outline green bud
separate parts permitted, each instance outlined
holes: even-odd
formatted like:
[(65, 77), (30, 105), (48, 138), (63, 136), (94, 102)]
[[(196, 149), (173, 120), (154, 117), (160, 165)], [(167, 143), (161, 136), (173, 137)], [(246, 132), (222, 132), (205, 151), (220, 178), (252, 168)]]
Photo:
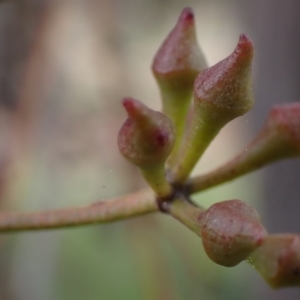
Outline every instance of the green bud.
[(262, 244), (267, 234), (266, 230), (259, 221), (259, 216), (256, 210), (240, 200), (229, 200), (214, 204), (199, 216), (201, 231), (202, 242), (205, 250), (210, 259), (216, 263), (227, 267), (231, 267), (236, 265), (247, 258), (250, 254)]
[(202, 121), (211, 122), (211, 120), (218, 122), (219, 126), (223, 126), (231, 120), (246, 113), (252, 108), (254, 101), (252, 90), (251, 67), (253, 56), (253, 45), (251, 41), (246, 35), (242, 34), (239, 39), (238, 45), (232, 54), (212, 67), (199, 74), (195, 81), (194, 88), (195, 110), (198, 115), (195, 114), (195, 118), (199, 118)]
[(191, 90), (194, 80), (199, 72), (206, 68), (206, 63), (201, 50), (197, 42), (195, 27), (195, 21), (194, 14), (191, 8), (185, 8), (182, 12), (177, 23), (162, 44), (155, 56), (153, 61), (152, 68), (153, 73), (160, 84), (160, 83), (172, 86), (179, 91), (178, 85), (183, 89), (186, 85), (191, 92)]
[(121, 128), (118, 137), (118, 144), (121, 154), (132, 163), (139, 167), (146, 180), (159, 196), (165, 196), (171, 193), (170, 185), (166, 182), (165, 177), (164, 164), (173, 147), (175, 138), (174, 128), (170, 119), (161, 113), (148, 108), (142, 102), (129, 98), (125, 98), (123, 104), (129, 116)]
[(289, 286), (300, 286), (300, 236), (293, 234), (278, 234), (276, 235), (269, 235), (265, 240), (262, 246), (252, 253), (248, 260), (261, 274), (272, 288), (277, 288)]
[(163, 105), (163, 112), (173, 121), (176, 131), (176, 143), (174, 149), (175, 153), (179, 148), (184, 130), (186, 117), (190, 104), (192, 96), (192, 90), (194, 81), (198, 73), (206, 68), (206, 62), (201, 50), (197, 42), (195, 27), (195, 21), (193, 12), (191, 8), (185, 8), (182, 12), (177, 23), (162, 44), (155, 56), (152, 66), (152, 70), (160, 88)]
[(194, 110), (192, 120), (177, 163), (173, 170), (174, 176), (173, 181), (179, 183), (183, 183), (186, 179), (205, 150), (224, 125), (233, 119), (244, 114), (252, 108), (254, 101), (252, 92), (251, 71), (251, 66), (253, 55), (253, 45), (249, 38), (245, 35), (241, 35), (237, 46), (233, 53), (225, 59), (213, 66), (205, 70), (197, 76), (194, 85)]
[(288, 104), (275, 106), (270, 112), (262, 129), (255, 139), (239, 154), (233, 159), (221, 167), (207, 174), (198, 176), (192, 179), (189, 184), (189, 191), (192, 193), (202, 190), (230, 180), (255, 170), (275, 161), (287, 158), (300, 156), (300, 103), (292, 103)]
[(267, 138), (273, 149), (270, 153), (271, 156), (282, 158), (296, 156), (300, 156), (300, 103), (293, 103), (289, 104), (283, 105), (278, 105), (273, 108), (270, 112), (263, 130), (263, 135), (265, 139)]

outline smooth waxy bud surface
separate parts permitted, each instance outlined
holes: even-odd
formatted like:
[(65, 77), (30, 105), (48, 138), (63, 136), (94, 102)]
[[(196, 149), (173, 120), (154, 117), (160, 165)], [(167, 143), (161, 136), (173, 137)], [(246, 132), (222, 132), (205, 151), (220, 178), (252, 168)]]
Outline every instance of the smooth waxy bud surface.
[(271, 287), (276, 288), (291, 286), (300, 286), (300, 236), (292, 234), (278, 234), (276, 235), (269, 235), (266, 239), (261, 247), (251, 254), (248, 260), (261, 274)]
[(259, 216), (255, 209), (239, 200), (227, 200), (229, 201), (220, 202), (213, 205), (199, 216), (200, 223), (202, 242), (207, 255), (216, 263), (227, 267), (231, 267), (236, 265), (247, 258), (254, 250), (262, 244), (267, 234), (265, 229), (259, 221)]

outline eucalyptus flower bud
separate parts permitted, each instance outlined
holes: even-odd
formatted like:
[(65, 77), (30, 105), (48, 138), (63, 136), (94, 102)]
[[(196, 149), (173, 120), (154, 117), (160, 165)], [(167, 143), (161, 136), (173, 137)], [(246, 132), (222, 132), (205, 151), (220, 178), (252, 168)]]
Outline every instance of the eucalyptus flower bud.
[(148, 108), (142, 102), (129, 98), (125, 98), (123, 104), (129, 116), (121, 128), (118, 137), (118, 144), (120, 152), (127, 160), (139, 167), (144, 177), (149, 184), (159, 196), (165, 196), (171, 193), (170, 185), (166, 181), (165, 176), (164, 165), (166, 160), (173, 148), (175, 137), (174, 129), (171, 120), (161, 113)]
[(185, 8), (182, 12), (175, 26), (164, 41), (155, 56), (153, 61), (152, 68), (153, 73), (159, 85), (162, 97), (163, 107), (163, 112), (173, 121), (176, 131), (176, 143), (174, 150), (179, 148), (185, 125), (185, 121), (189, 106), (191, 101), (194, 81), (198, 73), (206, 68), (206, 63), (202, 52), (197, 42), (195, 27), (195, 21), (193, 12), (191, 8)]
[(258, 213), (254, 208), (239, 200), (229, 200), (217, 203), (206, 209), (196, 206), (185, 199), (178, 197), (173, 201), (166, 204), (166, 209), (171, 215), (193, 231), (202, 238), (202, 243), (207, 254), (212, 261), (223, 266), (230, 267), (234, 266), (247, 259), (252, 252), (261, 246), (267, 235), (266, 230), (260, 222)]
[(195, 81), (194, 87), (195, 111), (195, 118), (198, 118), (202, 121), (211, 122), (212, 119), (220, 124), (218, 126), (223, 126), (231, 120), (246, 113), (252, 108), (254, 101), (252, 90), (251, 67), (253, 56), (253, 45), (251, 41), (245, 34), (239, 36), (239, 41), (233, 53), (225, 59), (198, 75)]
[(267, 137), (271, 145), (275, 149), (269, 154), (275, 157), (283, 158), (287, 157), (300, 156), (300, 102), (282, 105), (278, 105), (273, 108), (270, 112), (267, 119), (265, 126), (263, 129), (265, 140)]
[(205, 250), (210, 259), (216, 263), (227, 267), (231, 267), (236, 265), (247, 258), (250, 254), (262, 244), (267, 234), (266, 230), (259, 221), (259, 216), (256, 210), (240, 200), (229, 200), (214, 204), (199, 216), (199, 220), (200, 224), (202, 241)]
[(189, 190), (193, 193), (233, 179), (262, 167), (266, 165), (281, 159), (296, 157), (300, 157), (300, 103), (290, 103), (292, 104), (279, 105), (275, 106), (270, 112), (262, 129), (255, 139), (239, 154), (234, 158), (223, 166), (207, 174), (198, 176), (192, 179), (189, 184)]
[(173, 181), (179, 183), (183, 183), (186, 179), (205, 150), (224, 125), (233, 119), (244, 114), (252, 108), (254, 101), (252, 92), (251, 71), (251, 66), (253, 55), (253, 45), (249, 38), (245, 35), (241, 35), (237, 46), (233, 53), (225, 59), (213, 66), (205, 70), (197, 76), (194, 85), (194, 110), (192, 120), (186, 137), (183, 143), (183, 147), (176, 165), (173, 169), (174, 177)]
[(277, 288), (289, 286), (300, 286), (300, 236), (293, 234), (277, 234), (275, 235), (269, 235), (265, 240), (262, 246), (252, 253), (248, 259), (248, 262), (252, 264), (257, 269), (272, 288)]

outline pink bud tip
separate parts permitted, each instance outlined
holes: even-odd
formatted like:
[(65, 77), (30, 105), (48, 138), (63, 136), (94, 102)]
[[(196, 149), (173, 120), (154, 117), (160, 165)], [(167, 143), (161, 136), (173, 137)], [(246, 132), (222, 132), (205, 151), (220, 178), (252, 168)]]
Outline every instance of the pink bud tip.
[(126, 111), (130, 110), (129, 111), (134, 107), (134, 102), (132, 98), (124, 98), (122, 102), (122, 103), (126, 110)]
[(188, 7), (187, 7), (183, 9), (179, 18), (179, 23), (182, 23), (180, 24), (185, 25), (189, 23), (190, 22), (194, 22), (194, 14), (192, 8)]
[[(239, 39), (239, 41), (233, 53), (223, 60), (199, 74), (194, 83), (194, 99), (198, 102), (209, 107), (213, 106), (214, 110), (219, 109), (224, 109), (232, 112), (228, 116), (229, 120), (245, 113), (252, 107), (254, 101), (252, 93), (251, 72), (251, 66), (253, 55), (253, 45), (250, 39), (246, 35), (242, 34)], [(227, 116), (222, 110), (222, 115)]]
[(132, 98), (124, 98), (122, 102), (123, 105), (126, 110), (127, 113), (129, 118), (133, 118), (134, 119), (138, 117), (138, 116), (142, 116), (145, 114), (145, 110), (147, 110), (146, 106), (141, 102)]
[(173, 74), (177, 72), (187, 72), (186, 75), (192, 73), (195, 79), (196, 74), (205, 68), (205, 60), (197, 43), (195, 29), (195, 23), (194, 14), (191, 8), (185, 8), (182, 12), (175, 26), (164, 41), (156, 54), (153, 62), (152, 69), (156, 76), (160, 75)]
[(240, 56), (240, 58), (246, 57), (253, 56), (253, 48), (254, 50), (253, 44), (251, 40), (247, 35), (243, 34), (241, 34), (239, 38), (239, 39), (238, 43), (234, 52), (237, 56), (238, 53)]

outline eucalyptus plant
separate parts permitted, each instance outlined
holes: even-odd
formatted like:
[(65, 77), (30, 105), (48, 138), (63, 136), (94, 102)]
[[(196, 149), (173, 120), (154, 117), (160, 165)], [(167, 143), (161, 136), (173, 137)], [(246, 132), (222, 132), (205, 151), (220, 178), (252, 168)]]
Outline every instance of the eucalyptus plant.
[(96, 223), (104, 223), (149, 213), (162, 212), (173, 217), (201, 237), (203, 246), (209, 258), (217, 264), (227, 267), (232, 267), (245, 260), (257, 269), (272, 288), (300, 285), (300, 236), (296, 234), (268, 234), (261, 222), (258, 212), (245, 202), (235, 199), (218, 202), (207, 208), (193, 202), (192, 196), (205, 190), (251, 172), (278, 160), (300, 156), (300, 102), (276, 106), (272, 108), (262, 128), (253, 141), (231, 160), (222, 166), (203, 175), (189, 177), (192, 171), (212, 141), (228, 122), (247, 113), (254, 104), (251, 75), (251, 69), (254, 52), (253, 44), (249, 37), (243, 34), (239, 38), (237, 46), (229, 56), (211, 67), (207, 66), (206, 60), (196, 38), (195, 21), (192, 9), (184, 8), (175, 26), (163, 42), (153, 59), (152, 70), (161, 94), (163, 112), (154, 111), (141, 102), (132, 98), (124, 98), (123, 104), (128, 116), (118, 135), (118, 147), (123, 157), (138, 167), (149, 187), (129, 195), (83, 207), (37, 212), (1, 212), (0, 217), (0, 232), (61, 228)]

